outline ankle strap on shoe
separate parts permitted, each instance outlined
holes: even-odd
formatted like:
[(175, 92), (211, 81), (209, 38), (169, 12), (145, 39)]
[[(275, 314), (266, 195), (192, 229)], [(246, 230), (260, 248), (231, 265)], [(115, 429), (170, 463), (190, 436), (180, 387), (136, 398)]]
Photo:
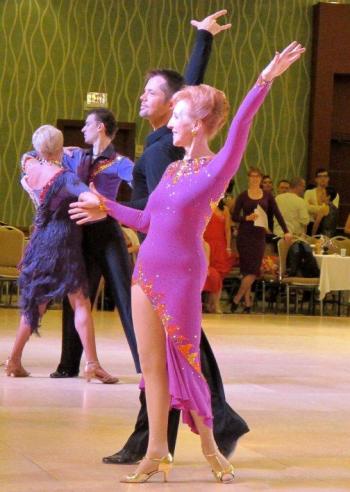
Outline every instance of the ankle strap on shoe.
[(150, 457), (146, 455), (145, 458), (153, 462), (157, 463), (161, 463), (166, 461), (167, 462), (171, 463), (173, 462), (173, 458), (171, 454), (169, 453), (168, 453), (162, 457), (158, 458), (156, 458)]

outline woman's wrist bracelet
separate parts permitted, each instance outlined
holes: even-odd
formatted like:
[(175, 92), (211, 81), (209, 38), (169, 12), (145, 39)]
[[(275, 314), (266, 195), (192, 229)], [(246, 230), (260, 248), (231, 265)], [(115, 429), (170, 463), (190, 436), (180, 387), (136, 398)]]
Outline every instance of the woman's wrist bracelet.
[(273, 80), (266, 80), (262, 74), (260, 74), (257, 81), (257, 85), (260, 86), (270, 86), (272, 84)]

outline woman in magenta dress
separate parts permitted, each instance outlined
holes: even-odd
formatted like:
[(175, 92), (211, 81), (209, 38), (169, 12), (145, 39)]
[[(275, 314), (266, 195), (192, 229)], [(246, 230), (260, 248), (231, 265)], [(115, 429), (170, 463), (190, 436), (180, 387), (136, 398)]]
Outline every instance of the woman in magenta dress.
[(150, 429), (147, 453), (133, 474), (123, 478), (123, 482), (145, 482), (156, 473), (163, 472), (165, 479), (172, 463), (172, 457), (168, 454), (167, 429), (169, 405), (182, 410), (184, 420), (194, 432), (200, 434), (202, 449), (216, 479), (221, 482), (233, 481), (233, 467), (218, 450), (213, 436), (210, 397), (207, 384), (201, 372), (199, 349), (201, 321), (201, 292), (207, 273), (207, 264), (203, 248), (203, 232), (211, 214), (210, 203), (218, 201), (232, 176), (236, 173), (246, 146), (250, 127), (254, 116), (268, 94), (272, 79), (284, 72), (305, 50), (295, 41), (281, 53), (277, 53), (246, 97), (233, 120), (224, 147), (215, 156), (207, 144), (226, 120), (227, 103), (223, 93), (208, 86), (187, 87), (174, 95), (174, 110), (168, 125), (173, 131), (173, 144), (186, 149), (185, 159), (170, 164), (158, 186), (151, 195), (144, 211), (132, 209), (101, 197), (101, 208), (86, 202), (72, 203), (71, 216), (80, 224), (103, 217), (106, 211), (120, 222), (147, 234), (139, 252), (133, 276), (132, 298), (133, 318), (145, 387)]

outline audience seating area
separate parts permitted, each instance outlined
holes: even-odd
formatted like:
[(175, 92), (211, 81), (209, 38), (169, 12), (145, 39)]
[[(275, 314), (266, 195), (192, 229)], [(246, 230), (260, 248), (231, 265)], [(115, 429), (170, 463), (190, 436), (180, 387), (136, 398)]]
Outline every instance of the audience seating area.
[[(286, 270), (286, 261), (289, 248), (294, 241), (301, 241), (313, 247), (323, 238), (319, 236), (310, 236), (304, 235), (300, 237), (294, 236), (292, 243), (287, 243), (282, 239), (272, 243), (267, 243), (265, 251), (265, 257), (278, 260), (278, 270), (274, 272), (262, 272), (260, 277), (256, 280), (254, 288), (254, 312), (259, 313), (270, 312), (274, 313), (324, 315), (344, 315), (349, 316), (350, 311), (349, 292), (344, 290), (327, 292), (325, 299), (321, 299), (319, 289), (320, 277), (288, 277)], [(341, 250), (346, 250), (346, 265), (350, 270), (350, 238), (343, 236), (336, 236), (328, 241), (329, 246), (327, 255), (340, 255)], [(240, 283), (239, 267), (235, 267), (224, 280), (223, 287), (223, 303), (231, 300)], [(233, 243), (233, 251), (236, 248)]]
[[(267, 243), (265, 253), (266, 264), (271, 265), (275, 270), (262, 270), (261, 275), (255, 282), (254, 291), (254, 312), (261, 313), (269, 312), (293, 314), (301, 313), (307, 314), (350, 315), (349, 291), (329, 291), (322, 300), (319, 293), (320, 277), (291, 277), (286, 274), (286, 262), (289, 246), (296, 241), (302, 241), (310, 245), (315, 252), (315, 246), (323, 239), (319, 236), (310, 236), (304, 235), (300, 237), (294, 237), (292, 243), (288, 244), (282, 239)], [(28, 239), (22, 231), (12, 226), (6, 225), (0, 225), (0, 306), (17, 306), (18, 296), (18, 289), (19, 265)], [(326, 250), (329, 255), (338, 255), (346, 253), (346, 265), (350, 270), (350, 238), (338, 235), (328, 241)], [(239, 267), (235, 266), (226, 277), (223, 282), (223, 305), (229, 305), (232, 298), (240, 283)], [(132, 263), (134, 265), (139, 245), (137, 235), (129, 229), (124, 229)], [(102, 282), (99, 295), (101, 299), (95, 306), (99, 305), (103, 310), (105, 293), (104, 282)], [(236, 251), (234, 238), (233, 240), (232, 249)], [(228, 308), (224, 311), (229, 312)]]
[(22, 257), (25, 245), (25, 236), (22, 231), (14, 227), (6, 225), (1, 225), (0, 228), (0, 304), (11, 305), (13, 301), (14, 293), (18, 298), (18, 283), (17, 281), (20, 273), (18, 267)]

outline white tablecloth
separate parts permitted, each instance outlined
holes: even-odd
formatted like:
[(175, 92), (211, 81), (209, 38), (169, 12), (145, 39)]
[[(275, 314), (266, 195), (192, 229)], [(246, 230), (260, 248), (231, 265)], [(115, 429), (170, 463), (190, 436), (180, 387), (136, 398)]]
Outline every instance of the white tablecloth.
[(323, 299), (328, 292), (333, 291), (343, 291), (350, 290), (350, 256), (342, 257), (338, 255), (322, 255), (314, 254), (320, 269), (320, 282), (319, 286), (320, 294), (320, 299)]

